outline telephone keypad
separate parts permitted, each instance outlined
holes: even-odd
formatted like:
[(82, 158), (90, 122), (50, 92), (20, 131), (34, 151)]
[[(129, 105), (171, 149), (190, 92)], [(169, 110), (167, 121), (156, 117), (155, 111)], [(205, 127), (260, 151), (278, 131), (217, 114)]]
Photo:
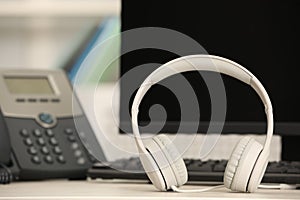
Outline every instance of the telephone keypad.
[[(66, 164), (66, 159), (63, 153), (63, 151), (67, 149), (60, 147), (60, 143), (55, 136), (59, 134), (55, 132), (51, 129), (44, 129), (38, 128), (28, 129), (22, 128), (19, 132), (28, 148), (27, 147), (28, 156), (30, 154), (31, 162), (35, 164), (42, 164), (43, 162), (47, 164), (56, 164), (54, 163), (62, 164)], [(87, 161), (85, 157), (85, 154), (79, 142), (79, 137), (75, 134), (75, 130), (71, 128), (66, 128), (62, 130), (65, 135), (59, 135), (61, 140), (60, 136), (64, 136), (66, 142), (69, 142), (69, 148), (72, 152), (73, 160), (79, 165), (84, 165)], [(65, 142), (60, 142), (63, 144)]]

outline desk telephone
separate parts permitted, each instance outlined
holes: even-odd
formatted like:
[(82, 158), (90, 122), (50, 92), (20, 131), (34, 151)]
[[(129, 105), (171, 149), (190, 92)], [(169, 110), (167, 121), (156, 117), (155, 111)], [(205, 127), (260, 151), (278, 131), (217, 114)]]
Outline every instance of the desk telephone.
[(65, 73), (60, 70), (31, 70), (0, 70), (0, 164), (0, 168), (5, 168), (9, 176), (3, 179), (26, 180), (34, 180), (52, 178), (68, 178), (73, 179), (84, 178), (86, 173), (87, 169), (91, 167), (95, 159), (91, 154), (91, 149), (96, 150), (101, 153), (103, 152), (78, 101), (73, 93), (71, 86)]

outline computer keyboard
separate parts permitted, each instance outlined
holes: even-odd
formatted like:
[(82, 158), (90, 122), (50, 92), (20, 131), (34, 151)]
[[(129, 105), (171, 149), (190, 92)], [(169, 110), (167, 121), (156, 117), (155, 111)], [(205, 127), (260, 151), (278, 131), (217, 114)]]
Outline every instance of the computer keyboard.
[[(121, 179), (144, 180), (148, 180), (147, 176), (144, 171), (140, 161), (137, 157), (126, 159), (120, 159), (113, 162), (104, 164), (98, 163), (94, 164), (94, 166), (88, 170), (88, 177), (94, 179), (98, 178), (107, 179)], [(203, 161), (195, 159), (184, 159), (188, 172), (188, 181), (193, 182), (223, 182), (223, 175), (227, 164), (227, 160), (211, 160)], [(296, 184), (300, 184), (300, 161), (280, 161), (278, 162), (269, 162), (267, 169), (262, 181), (264, 183), (277, 183)], [(136, 173), (138, 171), (141, 173)]]

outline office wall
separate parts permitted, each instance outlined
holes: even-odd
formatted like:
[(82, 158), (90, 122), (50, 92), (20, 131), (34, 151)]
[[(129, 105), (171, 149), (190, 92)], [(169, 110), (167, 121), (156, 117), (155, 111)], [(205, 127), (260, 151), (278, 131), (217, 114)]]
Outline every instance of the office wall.
[(120, 12), (120, 1), (118, 0), (35, 0), (23, 0), (7, 1), (0, 1), (0, 68), (60, 68), (64, 66), (93, 29), (107, 16), (118, 16)]

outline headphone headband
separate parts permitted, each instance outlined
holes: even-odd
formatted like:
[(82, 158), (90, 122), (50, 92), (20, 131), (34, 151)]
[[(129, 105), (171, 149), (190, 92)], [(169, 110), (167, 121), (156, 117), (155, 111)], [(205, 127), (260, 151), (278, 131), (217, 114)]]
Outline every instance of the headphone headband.
[(192, 55), (188, 56), (181, 57), (164, 64), (150, 74), (144, 81), (141, 85), (137, 92), (133, 102), (131, 111), (132, 115), (132, 123), (133, 133), (139, 150), (146, 154), (146, 150), (140, 138), (140, 133), (138, 127), (138, 119), (137, 119), (139, 106), (142, 99), (151, 86), (168, 77), (175, 74), (183, 72), (192, 71), (209, 71), (216, 72), (228, 75), (237, 79), (251, 86), (257, 93), (264, 104), (267, 118), (267, 136), (264, 145), (263, 151), (269, 151), (270, 144), (273, 132), (273, 116), (272, 105), (269, 97), (265, 89), (258, 79), (250, 72), (246, 69), (240, 65), (230, 60), (221, 57), (209, 55)]

